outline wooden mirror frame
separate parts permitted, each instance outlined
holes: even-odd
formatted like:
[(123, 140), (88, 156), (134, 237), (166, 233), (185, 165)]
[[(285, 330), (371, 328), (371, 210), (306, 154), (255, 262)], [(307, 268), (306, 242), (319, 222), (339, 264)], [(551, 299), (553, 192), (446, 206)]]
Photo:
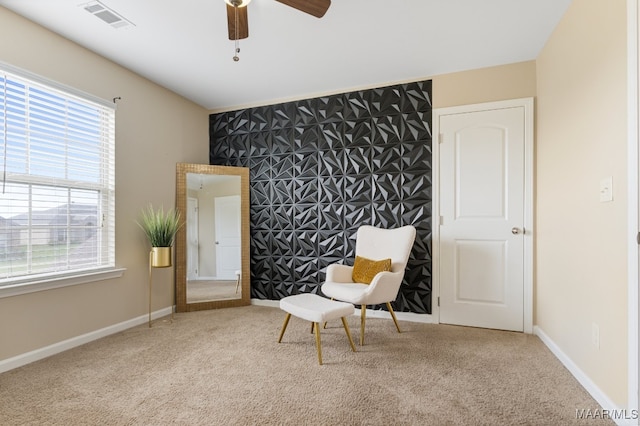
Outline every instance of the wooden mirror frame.
[(249, 241), (250, 235), (249, 212), (250, 208), (249, 183), (249, 169), (245, 167), (237, 167), (182, 163), (177, 163), (176, 170), (176, 211), (180, 213), (183, 223), (186, 219), (187, 195), (187, 174), (228, 175), (240, 176), (241, 198), (241, 297), (237, 299), (225, 299), (191, 303), (187, 303), (187, 244), (186, 239), (187, 233), (186, 226), (182, 226), (176, 235), (175, 243), (176, 253), (175, 279), (176, 307), (176, 312), (185, 312), (250, 305), (250, 273), (249, 262), (250, 254)]

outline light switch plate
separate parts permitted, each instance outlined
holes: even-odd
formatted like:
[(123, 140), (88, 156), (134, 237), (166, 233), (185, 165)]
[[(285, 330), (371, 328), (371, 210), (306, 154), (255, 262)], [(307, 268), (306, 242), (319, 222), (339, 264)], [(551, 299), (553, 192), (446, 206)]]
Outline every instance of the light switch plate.
[(609, 177), (603, 178), (600, 182), (600, 202), (608, 202), (613, 201), (613, 197), (612, 178), (610, 175)]

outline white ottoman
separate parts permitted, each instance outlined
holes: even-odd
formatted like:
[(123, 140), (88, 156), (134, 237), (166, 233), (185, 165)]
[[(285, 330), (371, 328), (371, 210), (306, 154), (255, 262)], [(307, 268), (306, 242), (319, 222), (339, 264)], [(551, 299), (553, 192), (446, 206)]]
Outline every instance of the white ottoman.
[(279, 344), (281, 341), (291, 316), (292, 315), (312, 322), (312, 332), (315, 328), (316, 344), (319, 364), (322, 365), (321, 343), (320, 336), (320, 324), (332, 320), (340, 318), (346, 333), (353, 352), (357, 352), (356, 351), (345, 317), (354, 313), (354, 306), (348, 303), (330, 300), (315, 294), (305, 293), (286, 297), (280, 300), (280, 308), (287, 313), (278, 341)]

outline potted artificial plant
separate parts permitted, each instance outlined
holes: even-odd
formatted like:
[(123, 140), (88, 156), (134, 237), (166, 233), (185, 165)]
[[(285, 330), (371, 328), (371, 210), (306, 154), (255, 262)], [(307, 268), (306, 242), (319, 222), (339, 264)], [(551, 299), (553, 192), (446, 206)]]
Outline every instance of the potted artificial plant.
[(152, 267), (170, 267), (172, 255), (171, 248), (174, 242), (176, 234), (182, 225), (180, 221), (180, 213), (172, 209), (165, 212), (163, 208), (155, 209), (150, 205), (145, 209), (143, 209), (138, 224), (142, 229), (150, 242), (151, 246), (150, 262)]

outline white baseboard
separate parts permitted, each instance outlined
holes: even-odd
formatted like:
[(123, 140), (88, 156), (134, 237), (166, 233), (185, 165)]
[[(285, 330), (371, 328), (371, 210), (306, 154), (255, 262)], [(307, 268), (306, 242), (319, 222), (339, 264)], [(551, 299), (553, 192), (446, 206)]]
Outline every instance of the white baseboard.
[[(618, 425), (625, 426), (638, 425), (638, 418), (632, 419), (633, 414), (622, 409), (612, 402), (607, 396), (560, 348), (540, 327), (534, 326), (533, 331), (556, 357), (569, 371), (602, 408), (601, 414), (605, 413)], [(593, 409), (593, 407), (578, 407), (586, 409)]]
[[(395, 312), (396, 318), (403, 321), (423, 323), (437, 323), (434, 319), (432, 315), (403, 312)], [(273, 307), (278, 308), (279, 306), (279, 300), (250, 299), (252, 305)], [(388, 311), (380, 310), (372, 310), (368, 309), (366, 314), (368, 318), (386, 318), (391, 319), (391, 315)], [(356, 309), (354, 315), (360, 316), (360, 309)]]
[[(148, 313), (136, 318), (129, 320), (72, 338), (7, 359), (0, 361), (0, 373), (8, 371), (51, 356), (96, 340), (145, 323), (149, 320)], [(153, 312), (151, 316), (152, 320), (170, 315), (172, 311), (172, 307), (167, 307), (160, 310)]]
[[(398, 320), (411, 322), (422, 323), (427, 323), (432, 324), (436, 323), (432, 315), (428, 314), (421, 314), (406, 312), (394, 312)], [(391, 319), (391, 316), (389, 312), (384, 310), (373, 310), (367, 309), (366, 314), (367, 318), (380, 318)], [(359, 315), (360, 311), (359, 309), (356, 309), (356, 314)]]
[(250, 301), (252, 305), (272, 307), (279, 308), (279, 300), (275, 300), (255, 299), (251, 299)]

